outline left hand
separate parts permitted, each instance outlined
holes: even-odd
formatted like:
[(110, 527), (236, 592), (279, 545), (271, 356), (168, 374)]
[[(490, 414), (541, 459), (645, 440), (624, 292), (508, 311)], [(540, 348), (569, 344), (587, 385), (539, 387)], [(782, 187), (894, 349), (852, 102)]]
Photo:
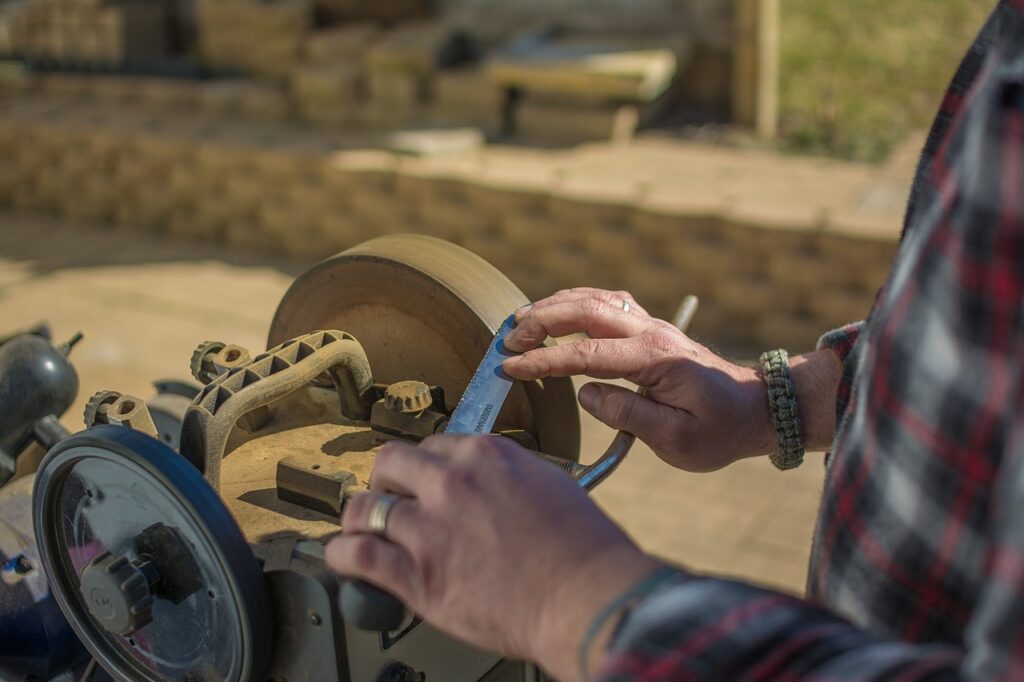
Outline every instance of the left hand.
[[(343, 575), (362, 578), (399, 597), (413, 611), (438, 628), (462, 640), (505, 656), (534, 661), (565, 682), (579, 678), (576, 656), (581, 638), (596, 613), (609, 601), (658, 567), (592, 502), (573, 480), (510, 440), (499, 437), (432, 436), (418, 447), (398, 441), (389, 442), (378, 452), (371, 480), (371, 492), (350, 499), (342, 518), (344, 533), (326, 545), (327, 566)], [(386, 538), (368, 533), (369, 509), (384, 491), (403, 496), (388, 515)]]

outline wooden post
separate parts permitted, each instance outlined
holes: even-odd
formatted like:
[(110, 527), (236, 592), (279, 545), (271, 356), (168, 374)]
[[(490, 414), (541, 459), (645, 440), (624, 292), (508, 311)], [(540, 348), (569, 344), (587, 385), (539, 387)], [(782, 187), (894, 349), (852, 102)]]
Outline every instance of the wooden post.
[(779, 0), (735, 0), (735, 32), (732, 98), (733, 121), (753, 128), (758, 136), (764, 139), (773, 139), (777, 132), (778, 122), (779, 38)]

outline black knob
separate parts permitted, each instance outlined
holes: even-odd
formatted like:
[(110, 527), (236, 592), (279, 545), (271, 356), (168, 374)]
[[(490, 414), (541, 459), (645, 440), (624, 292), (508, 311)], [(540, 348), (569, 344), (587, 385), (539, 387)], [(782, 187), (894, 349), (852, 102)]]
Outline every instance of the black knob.
[(420, 682), (423, 678), (414, 669), (407, 665), (399, 662), (395, 662), (387, 666), (378, 676), (375, 682)]
[(22, 335), (5, 341), (0, 347), (0, 486), (15, 474), (14, 460), (33, 442), (36, 422), (48, 416), (60, 417), (75, 400), (79, 385), (77, 373), (60, 349), (54, 348), (46, 338), (34, 335)]
[(339, 597), (341, 613), (344, 619), (360, 629), (377, 632), (390, 632), (398, 629), (406, 619), (406, 610), (403, 604), (394, 596), (368, 583), (358, 580), (348, 580), (343, 584)]
[(150, 567), (144, 562), (132, 562), (123, 556), (115, 556), (108, 552), (104, 552), (92, 560), (83, 570), (80, 581), (80, 589), (90, 613), (101, 626), (111, 633), (126, 636), (147, 625), (152, 619), (152, 607), (153, 599), (150, 593), (150, 581), (147, 575)]

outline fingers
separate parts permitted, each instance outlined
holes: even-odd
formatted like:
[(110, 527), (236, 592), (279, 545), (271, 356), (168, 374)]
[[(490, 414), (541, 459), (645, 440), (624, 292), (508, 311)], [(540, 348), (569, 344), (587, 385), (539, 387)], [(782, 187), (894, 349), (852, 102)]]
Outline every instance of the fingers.
[(580, 388), (579, 401), (585, 410), (610, 427), (633, 434), (650, 444), (661, 440), (666, 425), (676, 423), (689, 417), (686, 411), (649, 400), (626, 388), (600, 383), (590, 383)]
[(640, 334), (650, 326), (650, 318), (633, 310), (625, 311), (621, 299), (616, 303), (607, 302), (591, 297), (585, 297), (533, 308), (525, 314), (505, 340), (506, 347), (513, 352), (521, 352), (539, 346), (549, 337), (557, 337), (577, 333), (584, 333), (593, 338), (622, 338)]
[(591, 298), (620, 307), (623, 300), (629, 300), (631, 309), (646, 314), (646, 310), (636, 303), (631, 293), (626, 291), (612, 291), (589, 287), (579, 287), (561, 290), (550, 296), (523, 307), (516, 313), (517, 321), (526, 315), (531, 309), (538, 309), (558, 303), (562, 303), (582, 298)]
[(417, 575), (414, 560), (405, 549), (380, 537), (367, 534), (338, 535), (326, 545), (324, 558), (328, 567), (339, 574), (353, 578), (361, 578), (395, 595), (408, 604), (413, 601), (416, 594), (414, 581)]
[(551, 376), (558, 377), (584, 375), (599, 379), (626, 378), (634, 381), (651, 366), (651, 359), (641, 338), (636, 337), (628, 339), (586, 339), (563, 345), (539, 348), (506, 360), (503, 366), (506, 373), (513, 378), (528, 381)]
[(436, 485), (444, 475), (444, 463), (431, 453), (408, 443), (396, 440), (390, 441), (380, 448), (375, 459), (370, 481), (370, 489), (379, 492), (394, 492), (405, 496), (416, 497), (424, 490)]
[(437, 434), (429, 436), (419, 443), (420, 448), (432, 453), (444, 461), (451, 461), (466, 447), (468, 442), (479, 440), (482, 436), (462, 434)]
[[(400, 496), (391, 506), (386, 518), (386, 538), (400, 545), (410, 547), (416, 544), (417, 540), (429, 536), (425, 531), (425, 518), (418, 502), (414, 498)], [(342, 516), (342, 528), (346, 534), (375, 534), (369, 523), (373, 508), (385, 494), (372, 491), (356, 495), (347, 501)]]

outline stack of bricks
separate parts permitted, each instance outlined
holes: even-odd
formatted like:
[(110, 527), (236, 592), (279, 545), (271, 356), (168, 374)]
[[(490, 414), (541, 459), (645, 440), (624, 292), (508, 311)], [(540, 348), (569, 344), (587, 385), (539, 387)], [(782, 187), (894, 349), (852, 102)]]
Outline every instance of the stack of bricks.
[(180, 235), (313, 258), (323, 257), (381, 233), (412, 232), (434, 235), (464, 245), (495, 264), (535, 299), (563, 287), (586, 285), (628, 289), (654, 314), (670, 316), (683, 294), (697, 293), (704, 301), (694, 332), (705, 338), (785, 345), (795, 351), (810, 348), (820, 332), (864, 315), (895, 253), (897, 230), (869, 232), (841, 218), (767, 220), (764, 212), (732, 210), (729, 206), (664, 204), (655, 193), (580, 192), (571, 182), (539, 177), (533, 182), (510, 181), (478, 164), (434, 166), (378, 151), (340, 151), (329, 134), (277, 124), (243, 125), (223, 119), (102, 106), (85, 98), (71, 108), (66, 100), (29, 95), (7, 103), (0, 115), (0, 206)]
[(383, 127), (406, 125), (420, 117), (431, 95), (432, 81), (439, 68), (439, 58), (442, 47), (450, 36), (450, 28), (439, 22), (405, 25), (390, 32), (367, 51), (365, 64), (369, 97), (368, 121)]
[(319, 18), (326, 23), (341, 22), (369, 22), (390, 24), (412, 20), (426, 18), (432, 13), (434, 3), (428, 0), (315, 0), (315, 10)]
[(14, 55), (16, 51), (17, 39), (14, 32), (15, 17), (19, 14), (22, 8), (22, 3), (15, 4), (11, 3), (4, 4), (0, 2), (0, 58)]
[(497, 54), (487, 62), (487, 75), (496, 85), (520, 93), (514, 112), (514, 132), (527, 139), (569, 143), (598, 139), (629, 139), (640, 123), (641, 111), (652, 111), (652, 104), (671, 86), (679, 60), (684, 62), (690, 53), (685, 45), (677, 49), (641, 49), (641, 45), (615, 39), (585, 38), (567, 38)]
[(307, 39), (304, 46), (303, 63), (292, 70), (289, 79), (289, 86), (297, 113), (302, 120), (318, 124), (346, 124), (359, 121), (366, 94), (366, 79), (362, 66), (365, 55), (373, 43), (379, 39), (380, 30), (372, 24), (354, 24), (333, 29), (314, 32)]
[(442, 70), (435, 73), (431, 83), (431, 97), (426, 116), (431, 123), (444, 126), (454, 126), (467, 125), (476, 127), (491, 136), (506, 132), (505, 111), (508, 95), (506, 90), (490, 80), (482, 69), (466, 67)]
[(117, 2), (102, 0), (26, 0), (9, 11), (7, 47), (10, 54), (32, 59), (68, 63), (111, 65), (162, 57), (167, 51), (166, 20), (163, 4), (149, 0), (125, 0)]
[(303, 44), (312, 27), (312, 6), (309, 0), (197, 0), (198, 43), (200, 59), (209, 66), (217, 70), (256, 76), (274, 80), (284, 80), (295, 66), (300, 62)]
[(440, 68), (443, 55), (460, 37), (458, 32), (442, 22), (416, 22), (385, 31), (372, 24), (352, 24), (313, 33), (306, 39), (303, 63), (292, 70), (288, 83), (300, 119), (319, 124), (358, 124), (374, 129), (424, 125), (474, 126), (494, 135), (502, 130), (502, 113), (505, 91), (478, 68)]

